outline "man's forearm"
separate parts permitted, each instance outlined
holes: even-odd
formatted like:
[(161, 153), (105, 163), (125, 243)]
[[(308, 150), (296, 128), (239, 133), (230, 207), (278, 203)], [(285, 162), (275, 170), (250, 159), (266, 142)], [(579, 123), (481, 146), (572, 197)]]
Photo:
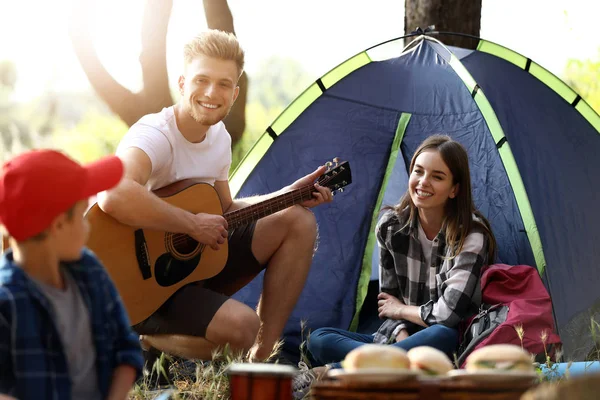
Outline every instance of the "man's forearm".
[(278, 191), (263, 195), (259, 195), (238, 199), (234, 199), (229, 208), (224, 212), (228, 212), (244, 208), (251, 205), (264, 201), (277, 196), (286, 192), (290, 190), (286, 188), (283, 188)]
[(127, 397), (129, 392), (132, 388), (136, 375), (136, 371), (132, 366), (128, 365), (119, 365), (115, 370), (113, 374), (112, 380), (107, 400), (125, 400)]
[(145, 229), (152, 229), (180, 233), (190, 233), (192, 229), (192, 224), (190, 218), (192, 214), (187, 211), (171, 205), (150, 192), (144, 187), (133, 181), (129, 180), (124, 180), (118, 187), (109, 192), (100, 194), (98, 198), (100, 208), (108, 214), (124, 224)]

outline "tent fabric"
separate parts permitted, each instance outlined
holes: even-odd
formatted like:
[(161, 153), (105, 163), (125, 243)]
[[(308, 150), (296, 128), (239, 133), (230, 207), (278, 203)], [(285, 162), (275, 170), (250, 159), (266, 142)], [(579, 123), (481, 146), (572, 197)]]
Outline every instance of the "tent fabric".
[[(600, 214), (593, 212), (593, 205), (598, 203), (600, 189), (593, 178), (596, 171), (600, 171), (600, 158), (593, 156), (600, 151), (600, 117), (570, 88), (534, 62), (499, 45), (481, 40), (477, 50), (449, 48), (436, 40), (422, 36), (400, 55), (380, 61), (372, 61), (368, 51), (360, 52), (315, 82), (274, 121), (231, 177), (232, 191), (237, 198), (276, 190), (335, 157), (349, 161), (354, 181), (331, 203), (313, 209), (319, 225), (319, 240), (307, 282), (284, 332), (284, 349), (288, 357), (297, 357), (300, 345), (310, 331), (323, 326), (356, 329), (360, 311), (374, 306), (364, 302), (369, 281), (377, 278), (377, 248), (373, 238), (373, 226), (381, 207), (395, 204), (406, 189), (408, 164), (416, 148), (429, 134), (445, 133), (462, 143), (468, 151), (474, 200), (477, 206), (490, 221), (499, 246), (497, 263), (537, 267), (553, 299), (556, 324), (568, 359), (583, 360), (591, 348), (590, 318), (594, 316), (599, 322), (600, 298), (595, 260), (600, 260), (600, 248), (593, 243), (600, 235)], [(262, 285), (262, 274), (233, 297), (251, 306), (256, 306)]]
[[(577, 338), (589, 335), (590, 317), (597, 313), (600, 303), (598, 293), (600, 278), (597, 267), (600, 257), (600, 247), (596, 246), (600, 224), (600, 213), (595, 212), (595, 208), (600, 200), (597, 175), (600, 170), (600, 138), (596, 129), (574, 108), (537, 79), (532, 79), (527, 72), (489, 54), (483, 53), (474, 53), (462, 61), (485, 91), (500, 120), (519, 166), (539, 229), (547, 262), (546, 279), (551, 294), (554, 300), (554, 310), (561, 335), (567, 349), (578, 347)], [(584, 324), (570, 321), (581, 312)], [(576, 335), (568, 334), (572, 329)]]

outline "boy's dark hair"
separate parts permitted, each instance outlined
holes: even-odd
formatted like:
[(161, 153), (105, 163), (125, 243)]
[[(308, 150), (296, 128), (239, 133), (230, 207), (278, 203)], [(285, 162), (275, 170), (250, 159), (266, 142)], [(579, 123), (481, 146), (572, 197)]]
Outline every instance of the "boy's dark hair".
[[(40, 234), (35, 235), (29, 239), (27, 240), (37, 241), (41, 241), (46, 239), (48, 235), (48, 232), (49, 231), (45, 230), (39, 233)], [(67, 218), (70, 222), (73, 218), (74, 214), (75, 205), (74, 205), (68, 209), (65, 213), (67, 217)]]

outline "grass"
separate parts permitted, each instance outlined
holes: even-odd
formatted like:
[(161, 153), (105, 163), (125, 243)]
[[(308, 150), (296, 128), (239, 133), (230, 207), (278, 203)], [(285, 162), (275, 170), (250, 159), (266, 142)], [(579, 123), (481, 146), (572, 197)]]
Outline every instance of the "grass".
[[(169, 365), (169, 371), (174, 378), (170, 389), (158, 390), (153, 390), (154, 385), (146, 377), (134, 387), (130, 393), (129, 400), (164, 400), (168, 399), (187, 400), (205, 399), (210, 400), (224, 400), (229, 399), (229, 384), (227, 370), (231, 364), (248, 362), (245, 354), (232, 352), (227, 345), (224, 348), (213, 353), (213, 361), (209, 362), (195, 361), (183, 361), (163, 354), (153, 367), (156, 372), (168, 376), (167, 371), (162, 370), (161, 365)], [(546, 345), (549, 334), (545, 330), (539, 335), (544, 347), (544, 363), (535, 363), (540, 382), (546, 385), (558, 385), (562, 382), (570, 379), (569, 369), (571, 362), (567, 365), (565, 373), (561, 375), (558, 371), (558, 364), (562, 358), (562, 352), (558, 347), (552, 355), (548, 350)], [(600, 324), (592, 318), (590, 329), (595, 345), (588, 358), (590, 360), (600, 360)], [(310, 334), (304, 335), (307, 329), (305, 321), (301, 321), (301, 331), (300, 360), (309, 368), (311, 367), (306, 348)], [(279, 341), (275, 346), (268, 361), (277, 360), (283, 341)], [(524, 329), (522, 325), (515, 325), (514, 328), (523, 348)], [(532, 354), (532, 363), (535, 356)]]
[[(540, 338), (543, 344), (544, 350), (544, 363), (536, 363), (536, 370), (540, 376), (540, 382), (547, 382), (555, 384), (560, 384), (560, 382), (571, 378), (570, 373), (570, 368), (573, 362), (572, 360), (568, 361), (563, 375), (558, 372), (558, 363), (562, 362), (562, 358), (563, 354), (560, 348), (555, 349), (554, 359), (549, 353), (546, 345), (548, 336), (547, 331), (542, 331)], [(586, 372), (593, 362), (600, 360), (600, 324), (592, 317), (590, 326), (592, 338), (594, 342), (594, 347), (585, 361), (589, 363), (585, 365), (584, 369)], [(515, 329), (521, 341), (521, 347), (523, 347), (523, 340), (524, 332), (522, 327), (516, 326)]]
[[(241, 352), (233, 352), (228, 345), (213, 352), (212, 361), (208, 362), (197, 360), (185, 360), (171, 357), (163, 353), (151, 368), (156, 374), (160, 374), (167, 379), (172, 376), (171, 388), (156, 390), (155, 382), (150, 381), (149, 377), (145, 376), (142, 381), (137, 383), (129, 394), (128, 400), (164, 400), (168, 399), (179, 400), (194, 400), (198, 399), (211, 400), (222, 400), (229, 399), (229, 380), (227, 374), (228, 367), (234, 364), (248, 362), (247, 355)], [(281, 341), (276, 344), (266, 362), (270, 362), (277, 359), (283, 342)], [(163, 365), (168, 365), (169, 372), (164, 370)]]

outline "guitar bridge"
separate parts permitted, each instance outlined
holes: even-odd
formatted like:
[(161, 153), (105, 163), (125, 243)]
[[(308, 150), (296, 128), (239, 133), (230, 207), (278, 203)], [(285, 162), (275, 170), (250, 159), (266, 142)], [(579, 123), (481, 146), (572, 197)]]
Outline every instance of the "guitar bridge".
[(135, 238), (135, 251), (139, 269), (141, 273), (144, 280), (150, 279), (152, 275), (151, 272), (151, 268), (149, 260), (149, 254), (144, 234), (142, 229), (139, 229), (134, 232)]

